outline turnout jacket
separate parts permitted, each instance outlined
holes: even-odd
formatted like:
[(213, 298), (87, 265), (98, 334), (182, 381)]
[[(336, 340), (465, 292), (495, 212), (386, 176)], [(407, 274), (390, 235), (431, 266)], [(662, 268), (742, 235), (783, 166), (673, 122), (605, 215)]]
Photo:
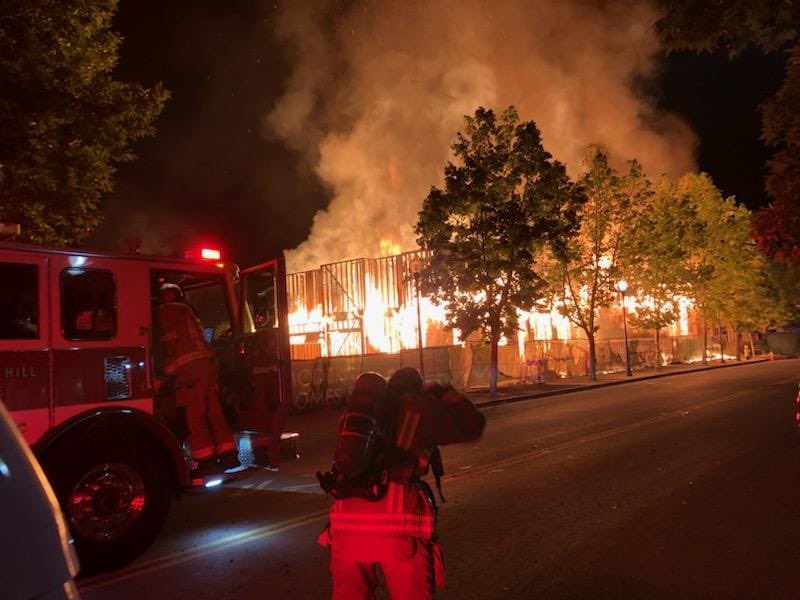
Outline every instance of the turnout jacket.
[(426, 492), (429, 488), (420, 484), (420, 476), (425, 474), (432, 453), (436, 446), (475, 440), (481, 436), (485, 425), (485, 418), (467, 398), (451, 388), (420, 394), (406, 394), (390, 409), (394, 412), (393, 425), (389, 438), (392, 442), (388, 491), (384, 498), (375, 502), (356, 497), (336, 500), (330, 512), (330, 535), (335, 540), (337, 535), (370, 534), (413, 537), (429, 539), (433, 536), (435, 523), (434, 507)]
[(183, 302), (169, 302), (158, 305), (156, 314), (157, 330), (163, 356), (163, 371), (168, 375), (174, 375), (178, 368), (199, 359), (206, 359), (211, 356), (211, 352), (203, 336), (202, 326), (190, 306)]

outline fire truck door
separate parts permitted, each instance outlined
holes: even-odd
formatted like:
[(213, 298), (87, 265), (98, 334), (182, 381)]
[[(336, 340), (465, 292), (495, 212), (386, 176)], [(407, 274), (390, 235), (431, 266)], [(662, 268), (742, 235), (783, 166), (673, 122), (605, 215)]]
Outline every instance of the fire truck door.
[(51, 425), (53, 412), (50, 379), (50, 362), (52, 358), (48, 321), (47, 259), (25, 253), (3, 252), (0, 262), (0, 397), (27, 441), (32, 444), (41, 437)]
[(241, 281), (241, 301), (242, 331), (240, 346), (251, 386), (251, 393), (240, 402), (239, 422), (242, 429), (254, 431), (267, 436), (271, 447), (270, 454), (276, 464), (283, 424), (291, 402), (291, 370), (288, 331), (285, 263), (282, 258), (243, 271)]

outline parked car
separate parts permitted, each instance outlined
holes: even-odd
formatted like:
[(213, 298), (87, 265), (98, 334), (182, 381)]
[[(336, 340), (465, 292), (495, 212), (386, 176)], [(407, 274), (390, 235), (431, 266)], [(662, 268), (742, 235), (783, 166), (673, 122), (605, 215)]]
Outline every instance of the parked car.
[[(35, 600), (78, 599), (79, 595), (73, 580), (79, 570), (79, 566), (70, 535), (54, 493), (41, 468), (4, 406), (0, 401), (0, 508), (0, 596), (5, 600)], [(3, 390), (0, 385), (0, 397)]]

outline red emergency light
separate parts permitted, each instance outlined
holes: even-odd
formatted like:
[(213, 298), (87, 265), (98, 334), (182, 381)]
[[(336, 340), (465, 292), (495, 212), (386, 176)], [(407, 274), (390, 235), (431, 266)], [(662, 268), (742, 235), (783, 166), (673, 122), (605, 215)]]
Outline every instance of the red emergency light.
[(221, 260), (221, 253), (219, 249), (215, 248), (201, 248), (200, 253), (200, 257), (205, 260), (213, 260), (217, 261)]
[(215, 261), (220, 262), (222, 253), (220, 249), (218, 248), (206, 246), (198, 246), (184, 252), (184, 256), (185, 258), (197, 260), (197, 259), (209, 261)]

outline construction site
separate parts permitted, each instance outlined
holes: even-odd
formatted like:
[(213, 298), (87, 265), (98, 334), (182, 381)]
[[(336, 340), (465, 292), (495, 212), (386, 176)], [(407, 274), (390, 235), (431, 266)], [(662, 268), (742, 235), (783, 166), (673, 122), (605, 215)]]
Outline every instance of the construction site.
[[(295, 385), (295, 409), (302, 410), (342, 402), (354, 378), (365, 369), (388, 374), (402, 366), (414, 366), (424, 372), (426, 380), (450, 384), (464, 390), (488, 385), (491, 350), (477, 331), (462, 341), (459, 332), (447, 329), (445, 311), (419, 290), (419, 273), (426, 257), (421, 250), (377, 258), (361, 258), (322, 265), (317, 269), (294, 273), (288, 275), (289, 324)], [(588, 343), (585, 335), (554, 307), (548, 312), (520, 313), (520, 327), (514, 339), (502, 339), (499, 350), (499, 384), (524, 381), (551, 381), (561, 378), (588, 375)], [(679, 319), (662, 331), (657, 355), (654, 332), (639, 330), (624, 322), (621, 293), (612, 305), (600, 309), (596, 345), (598, 373), (626, 370), (624, 330), (627, 324), (629, 358), (633, 369), (655, 366), (659, 354), (661, 364), (701, 361), (704, 335), (688, 300), (679, 302)], [(719, 338), (711, 337), (707, 340), (709, 356), (721, 356)], [(628, 317), (637, 310), (633, 297), (624, 297)]]

